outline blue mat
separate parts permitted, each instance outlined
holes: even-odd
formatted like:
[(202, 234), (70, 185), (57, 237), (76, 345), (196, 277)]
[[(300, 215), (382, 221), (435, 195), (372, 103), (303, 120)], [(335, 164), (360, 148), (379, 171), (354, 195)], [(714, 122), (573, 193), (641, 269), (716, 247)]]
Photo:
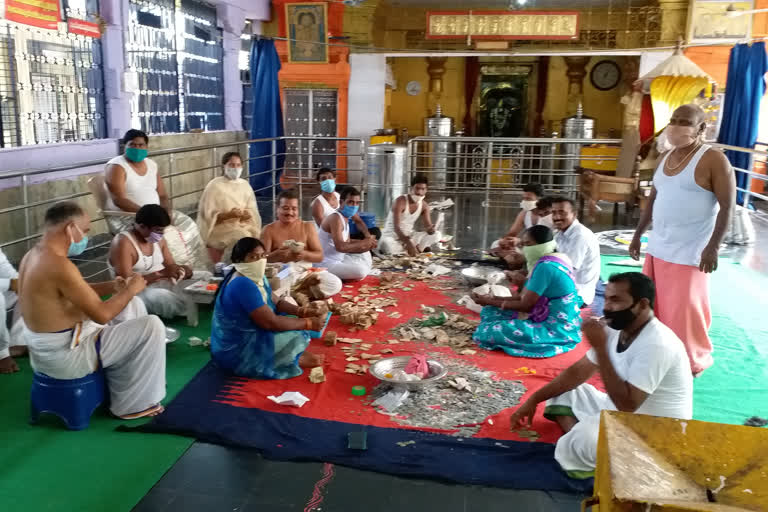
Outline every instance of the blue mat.
[[(214, 401), (226, 390), (232, 378), (210, 361), (167, 407), (164, 413), (150, 422), (135, 428), (119, 427), (118, 430), (176, 434), (193, 437), (201, 441), (259, 449), (266, 458), (299, 461), (320, 461), (396, 475), (436, 479), (450, 482), (518, 489), (542, 490), (587, 493), (592, 489), (592, 480), (574, 480), (567, 477), (554, 460), (554, 445), (549, 444), (454, 437), (426, 432), (393, 428), (385, 428), (316, 419), (233, 406)], [(367, 451), (353, 450), (347, 447), (348, 433), (367, 431)], [(396, 444), (410, 441), (414, 443), (403, 446)]]

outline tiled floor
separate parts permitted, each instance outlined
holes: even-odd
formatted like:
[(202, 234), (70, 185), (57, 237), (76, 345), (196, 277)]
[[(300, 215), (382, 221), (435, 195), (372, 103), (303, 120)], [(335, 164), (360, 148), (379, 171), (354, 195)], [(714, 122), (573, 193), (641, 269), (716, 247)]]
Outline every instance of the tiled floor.
[[(183, 511), (188, 512), (282, 512), (307, 510), (315, 485), (323, 476), (323, 463), (270, 462), (251, 450), (237, 449), (196, 442), (190, 449), (135, 508), (133, 512)], [(410, 479), (334, 466), (333, 476), (323, 489), (322, 500), (313, 510), (334, 512), (343, 511), (391, 512), (395, 511), (488, 512), (516, 510), (521, 511), (561, 512), (578, 510), (582, 496), (538, 491), (517, 491), (471, 486), (445, 484), (426, 480)]]
[[(315, 484), (322, 477), (323, 465), (319, 463), (278, 462), (266, 460), (254, 451), (196, 443), (158, 483), (136, 507), (133, 512), (168, 511), (246, 512), (257, 511), (275, 512), (304, 510), (311, 498)], [(337, 512), (365, 510), (369, 512), (416, 511), (442, 511), (487, 512), (509, 510), (550, 512), (578, 510), (582, 496), (534, 491), (519, 491), (445, 484), (431, 481), (401, 478), (335, 466), (335, 475), (325, 488), (323, 502), (313, 509)], [(495, 200), (493, 208), (484, 208), (482, 195), (467, 195), (455, 199), (457, 205), (446, 213), (446, 232), (455, 235), (457, 246), (465, 248), (487, 247), (491, 241), (503, 234), (515, 218), (519, 199), (509, 200), (510, 207), (502, 206)], [(729, 248), (722, 253), (740, 260), (743, 264), (768, 274), (768, 214), (756, 212), (751, 217), (757, 233), (757, 242), (753, 247)], [(605, 206), (592, 230), (617, 229), (630, 226), (611, 226), (612, 210), (610, 204)]]

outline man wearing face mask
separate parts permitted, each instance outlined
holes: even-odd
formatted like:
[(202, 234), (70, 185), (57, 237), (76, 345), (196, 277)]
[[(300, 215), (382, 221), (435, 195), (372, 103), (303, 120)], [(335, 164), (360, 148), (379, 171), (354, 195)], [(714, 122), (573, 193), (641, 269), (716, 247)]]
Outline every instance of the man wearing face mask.
[(192, 282), (185, 282), (192, 277), (192, 269), (188, 266), (180, 266), (176, 264), (164, 239), (164, 231), (170, 224), (170, 218), (165, 210), (159, 205), (145, 205), (138, 211), (133, 229), (120, 234), (114, 238), (110, 250), (108, 264), (116, 276), (127, 279), (134, 275), (142, 275), (148, 286), (138, 295), (145, 304), (148, 312), (169, 319), (186, 314), (186, 306), (181, 290)]
[(353, 187), (347, 187), (342, 192), (340, 198), (341, 207), (323, 220), (319, 232), (320, 243), (322, 247), (324, 257), (323, 261), (315, 266), (325, 268), (331, 273), (343, 280), (359, 280), (365, 278), (370, 272), (372, 268), (372, 261), (370, 250), (374, 249), (377, 245), (375, 238), (367, 238), (363, 240), (351, 240), (349, 233), (349, 219), (357, 214), (361, 200), (360, 192)]
[(656, 313), (662, 322), (668, 325), (684, 343), (688, 353), (692, 374), (697, 375), (712, 365), (712, 345), (707, 332), (711, 322), (708, 284), (709, 274), (717, 269), (719, 249), (728, 230), (735, 202), (735, 176), (730, 164), (722, 152), (713, 149), (701, 140), (706, 127), (705, 114), (699, 106), (685, 105), (675, 111), (666, 130), (668, 142), (676, 148), (663, 157), (655, 174), (648, 207), (644, 211), (629, 249), (632, 258), (639, 260), (642, 236), (653, 220), (653, 228), (649, 238), (643, 272), (655, 281), (658, 292)]
[[(336, 191), (337, 187), (336, 180), (336, 172), (330, 168), (324, 167), (319, 169), (316, 177), (321, 189), (321, 194), (315, 197), (311, 203), (311, 213), (319, 230), (325, 217), (336, 211), (340, 206), (340, 194)], [(375, 236), (377, 240), (381, 238), (381, 233), (379, 229), (374, 227), (369, 230), (365, 223), (360, 216), (358, 211), (351, 219), (358, 231), (355, 235), (351, 235), (351, 238), (361, 240)]]
[[(516, 428), (532, 424), (539, 403), (546, 402), (544, 417), (559, 424), (565, 433), (556, 444), (555, 458), (562, 468), (573, 478), (591, 477), (595, 468), (600, 415), (603, 409), (690, 420), (692, 416), (692, 379), (685, 350), (679, 338), (653, 314), (655, 291), (653, 283), (646, 275), (635, 272), (612, 275), (606, 288), (603, 320), (592, 319), (583, 323), (582, 330), (592, 347), (582, 359), (565, 370), (551, 382), (532, 394), (511, 416), (511, 427)], [(587, 382), (595, 373), (599, 373), (607, 391), (603, 393)]]
[[(143, 276), (135, 275), (126, 280), (88, 284), (68, 256), (79, 256), (88, 245), (90, 218), (75, 202), (63, 202), (52, 206), (45, 214), (43, 237), (24, 257), (19, 270), (19, 299), (23, 318), (26, 324), (23, 335), (28, 345), (31, 365), (34, 370), (57, 379), (78, 379), (104, 368), (110, 396), (110, 411), (125, 420), (158, 414), (164, 410), (160, 402), (165, 397), (165, 329), (161, 320), (143, 310), (144, 316), (116, 324), (116, 317), (127, 308), (143, 309), (143, 303), (135, 296), (144, 290), (146, 284)], [(100, 297), (110, 294), (111, 298), (103, 302)]]
[(243, 178), (243, 162), (238, 152), (228, 152), (222, 158), (223, 175), (215, 178), (208, 183), (199, 201), (197, 223), (201, 237), (205, 244), (210, 258), (215, 263), (226, 259), (235, 243), (242, 238), (249, 237), (260, 238), (262, 221), (258, 210), (254, 192), (249, 182)]
[[(171, 199), (167, 193), (156, 163), (148, 157), (149, 140), (147, 134), (139, 130), (127, 130), (121, 142), (124, 147), (124, 153), (112, 159), (106, 164), (105, 179), (108, 195), (105, 207), (107, 211), (120, 211), (128, 213), (135, 213), (143, 206), (149, 204), (159, 204), (170, 214), (172, 225), (166, 231), (166, 239), (170, 250), (177, 262), (202, 270), (208, 267), (208, 258), (196, 223), (187, 215), (179, 211), (172, 210)], [(110, 215), (105, 218), (112, 234), (116, 235), (132, 228), (135, 219), (130, 215)]]
[[(428, 186), (428, 179), (422, 175), (415, 175), (411, 181), (411, 189), (409, 194), (397, 197), (387, 218), (380, 243), (379, 249), (382, 254), (401, 254), (406, 253), (410, 256), (415, 256), (439, 242), (442, 235), (436, 229), (431, 220), (429, 205), (425, 202)], [(415, 224), (421, 218), (425, 231), (415, 232)]]

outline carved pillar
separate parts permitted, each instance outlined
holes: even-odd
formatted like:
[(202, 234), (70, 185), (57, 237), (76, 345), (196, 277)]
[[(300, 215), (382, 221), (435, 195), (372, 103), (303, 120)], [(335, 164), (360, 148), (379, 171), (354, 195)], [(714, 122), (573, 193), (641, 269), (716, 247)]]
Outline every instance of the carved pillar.
[(659, 43), (674, 44), (680, 39), (687, 40), (687, 29), (689, 0), (657, 0), (661, 11), (661, 26)]
[(589, 62), (591, 57), (587, 56), (578, 56), (574, 57), (564, 57), (567, 68), (566, 75), (568, 79), (568, 96), (566, 108), (567, 115), (572, 115), (576, 113), (579, 104), (583, 103), (584, 91), (583, 86), (585, 77), (587, 73), (586, 66)]

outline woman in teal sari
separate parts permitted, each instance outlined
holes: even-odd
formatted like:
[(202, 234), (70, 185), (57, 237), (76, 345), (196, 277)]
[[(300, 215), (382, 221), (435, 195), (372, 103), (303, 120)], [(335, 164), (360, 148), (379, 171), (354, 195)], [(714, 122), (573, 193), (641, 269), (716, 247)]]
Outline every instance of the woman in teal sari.
[(530, 273), (527, 281), (519, 294), (506, 298), (473, 295), (473, 300), (483, 306), (480, 324), (472, 337), (482, 348), (490, 350), (500, 349), (512, 356), (538, 358), (546, 358), (570, 351), (581, 341), (580, 327), (581, 323), (580, 308), (581, 300), (577, 293), (570, 261), (567, 256), (557, 253), (552, 231), (547, 226), (537, 225), (525, 231), (522, 238), (523, 250)]
[(216, 300), (212, 322), (211, 343), (212, 359), (220, 366), (241, 377), (268, 379), (285, 379), (302, 375), (302, 369), (323, 365), (323, 356), (305, 352), (310, 340), (309, 331), (320, 331), (325, 323), (325, 316), (313, 316), (313, 311), (274, 297), (265, 274), (266, 256), (263, 244), (257, 239), (248, 237), (238, 241), (233, 248), (231, 257), (234, 264), (234, 270), (228, 274), (221, 284)]

